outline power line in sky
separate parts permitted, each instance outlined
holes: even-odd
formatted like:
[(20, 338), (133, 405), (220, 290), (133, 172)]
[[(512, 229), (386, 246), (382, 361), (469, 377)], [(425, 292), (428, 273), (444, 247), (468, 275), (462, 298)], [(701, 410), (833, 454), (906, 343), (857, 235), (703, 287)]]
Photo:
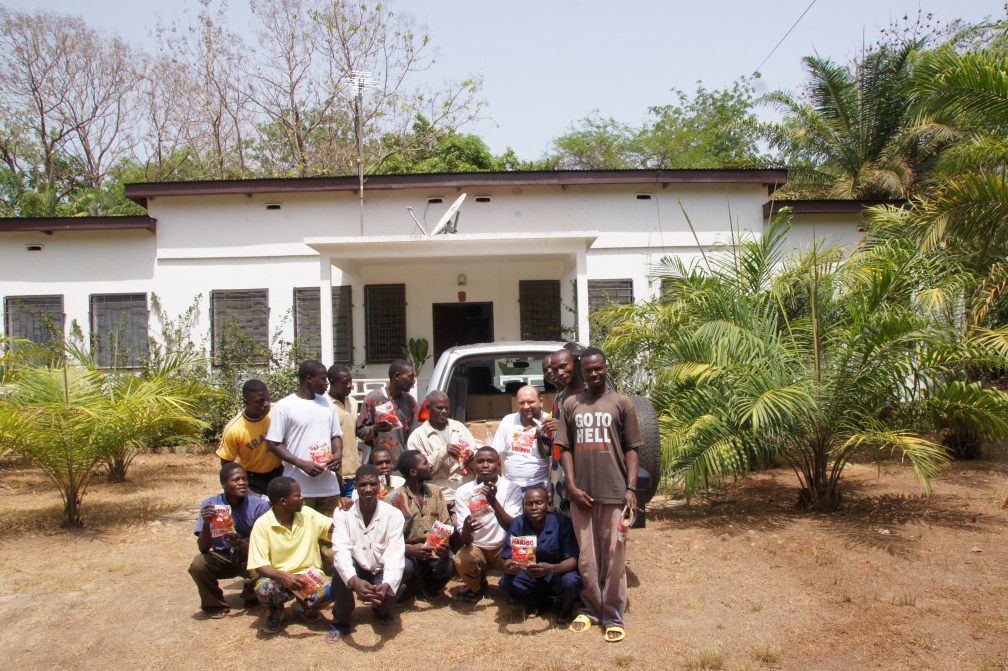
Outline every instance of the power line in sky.
[(754, 72), (758, 71), (781, 45), (810, 9), (816, 4), (817, 0), (812, 0), (802, 13), (798, 17), (777, 43), (760, 63), (753, 71)]

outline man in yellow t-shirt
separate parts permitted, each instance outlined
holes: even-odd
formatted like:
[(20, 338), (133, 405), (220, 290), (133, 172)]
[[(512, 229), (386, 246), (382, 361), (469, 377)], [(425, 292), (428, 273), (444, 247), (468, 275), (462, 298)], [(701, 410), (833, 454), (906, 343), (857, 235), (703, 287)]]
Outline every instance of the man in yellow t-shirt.
[(358, 447), (358, 440), (355, 434), (358, 417), (358, 403), (351, 395), (353, 384), (352, 373), (345, 365), (334, 364), (328, 368), (327, 376), (329, 383), (328, 398), (335, 406), (342, 431), (343, 445), (341, 472), (343, 483), (342, 497), (348, 498), (352, 496), (355, 484), (356, 471), (361, 465), (361, 457)]
[[(257, 519), (250, 533), (247, 570), (256, 572), (260, 576), (255, 585), (256, 595), (268, 613), (263, 629), (265, 633), (276, 633), (282, 624), (286, 602), (295, 598), (295, 609), (311, 622), (319, 617), (318, 609), (331, 600), (330, 586), (324, 574), (319, 541), (331, 539), (333, 520), (309, 507), (304, 507), (300, 486), (293, 478), (281, 476), (271, 481), (267, 492), (272, 508)], [(314, 576), (320, 583), (313, 583), (309, 576)]]
[(224, 464), (237, 461), (245, 468), (248, 474), (249, 488), (257, 494), (265, 496), (269, 482), (283, 474), (283, 465), (279, 458), (268, 448), (265, 438), (270, 422), (270, 395), (267, 386), (257, 378), (246, 382), (242, 389), (244, 409), (227, 424), (223, 432), (220, 446), (216, 453)]

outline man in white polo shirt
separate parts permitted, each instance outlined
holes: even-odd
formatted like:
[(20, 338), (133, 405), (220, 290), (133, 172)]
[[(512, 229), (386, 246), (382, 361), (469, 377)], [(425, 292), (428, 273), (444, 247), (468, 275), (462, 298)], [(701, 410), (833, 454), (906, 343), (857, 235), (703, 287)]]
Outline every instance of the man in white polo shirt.
[[(339, 503), (341, 490), (342, 434), (340, 422), (334, 406), (324, 395), (328, 385), (326, 367), (318, 360), (308, 360), (300, 364), (298, 371), (299, 386), (295, 392), (285, 397), (272, 406), (270, 425), (266, 437), (270, 450), (284, 462), (284, 475), (299, 482), (305, 505), (330, 518)], [(332, 565), (332, 548), (327, 544), (322, 546), (323, 566), (328, 572)]]
[(537, 441), (537, 432), (543, 420), (542, 402), (540, 394), (536, 387), (529, 385), (518, 390), (516, 397), (519, 412), (507, 415), (502, 420), (495, 434), (492, 445), (501, 457), (503, 475), (522, 489), (534, 485), (549, 484), (550, 453)]
[(457, 546), (454, 558), (457, 573), (468, 589), (459, 596), (467, 603), (476, 603), (482, 598), (487, 586), (487, 571), (503, 568), (502, 553), (507, 530), (515, 517), (523, 512), (522, 489), (499, 474), (499, 459), (495, 450), (487, 445), (477, 450), (473, 464), (476, 479), (459, 487), (456, 493), (456, 533), (453, 539)]

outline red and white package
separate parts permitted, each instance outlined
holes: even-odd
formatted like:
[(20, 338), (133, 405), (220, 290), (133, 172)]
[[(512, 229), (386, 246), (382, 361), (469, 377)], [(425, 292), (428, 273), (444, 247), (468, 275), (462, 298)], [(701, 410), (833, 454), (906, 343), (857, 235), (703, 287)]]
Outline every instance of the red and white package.
[(221, 504), (213, 505), (214, 515), (210, 523), (212, 539), (225, 536), (229, 534), (235, 533), (235, 529), (230, 505)]
[(528, 429), (515, 431), (513, 435), (511, 448), (513, 452), (528, 454), (532, 454), (536, 451), (535, 446), (535, 440), (536, 426)]
[(390, 400), (374, 407), (376, 416), (375, 422), (386, 421), (391, 425), (391, 429), (397, 429), (404, 428), (397, 414), (395, 403)]
[(447, 544), (448, 540), (453, 532), (453, 528), (450, 524), (446, 524), (435, 520), (431, 529), (426, 538), (426, 544), (432, 547), (437, 547)]
[(458, 447), (459, 451), (458, 461), (461, 468), (460, 469), (463, 474), (468, 474), (470, 470), (467, 464), (474, 454), (474, 449), (464, 437), (458, 431), (454, 430), (450, 434), (449, 443)]
[(326, 466), (333, 457), (330, 444), (320, 443), (311, 446), (309, 450), (312, 461), (317, 464)]
[(326, 577), (323, 572), (315, 568), (310, 568), (306, 571), (297, 575), (306, 578), (311, 584), (309, 587), (303, 587), (294, 591), (294, 594), (302, 600), (318, 600), (324, 597), (325, 591)]
[(510, 543), (512, 554), (512, 559), (516, 564), (523, 565), (528, 565), (536, 563), (535, 551), (537, 546), (537, 536), (511, 536)]
[(492, 513), (492, 509), (485, 495), (481, 493), (477, 492), (466, 499), (467, 504), (469, 508), (471, 516), (478, 518)]

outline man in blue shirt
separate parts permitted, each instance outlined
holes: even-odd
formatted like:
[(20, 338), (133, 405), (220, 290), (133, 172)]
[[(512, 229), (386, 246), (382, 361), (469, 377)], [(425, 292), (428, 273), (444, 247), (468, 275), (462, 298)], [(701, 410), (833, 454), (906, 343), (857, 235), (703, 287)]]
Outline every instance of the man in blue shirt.
[[(222, 466), (219, 477), (224, 492), (208, 498), (202, 504), (195, 528), (195, 533), (200, 554), (191, 562), (189, 572), (197, 586), (201, 601), (201, 608), (208, 617), (215, 619), (224, 617), (230, 610), (218, 582), (221, 578), (246, 577), (241, 595), (245, 606), (259, 605), (246, 569), (249, 536), (256, 519), (269, 510), (269, 504), (263, 499), (250, 493), (248, 486), (248, 475), (244, 467), (234, 462), (228, 462)], [(214, 537), (213, 521), (218, 511), (218, 506), (228, 506), (234, 529), (227, 533)]]
[[(548, 510), (548, 490), (543, 486), (533, 486), (525, 490), (523, 498), (523, 514), (515, 518), (509, 528), (502, 552), (504, 574), (500, 584), (507, 594), (524, 604), (527, 618), (538, 617), (552, 597), (560, 596), (560, 607), (557, 622), (567, 622), (571, 619), (575, 602), (582, 586), (582, 580), (577, 570), (579, 549), (570, 517)], [(513, 559), (512, 540), (516, 537), (536, 537), (535, 560), (532, 564), (521, 564)]]

